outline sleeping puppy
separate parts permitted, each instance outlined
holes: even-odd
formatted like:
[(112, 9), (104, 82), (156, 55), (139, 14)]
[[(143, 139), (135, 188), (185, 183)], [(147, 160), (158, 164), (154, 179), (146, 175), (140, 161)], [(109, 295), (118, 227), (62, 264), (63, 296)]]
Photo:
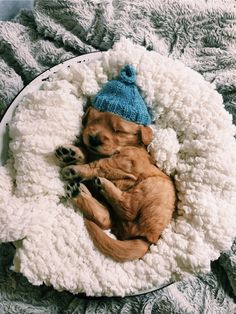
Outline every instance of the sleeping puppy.
[[(172, 180), (157, 167), (145, 148), (152, 140), (152, 130), (148, 127), (128, 121), (112, 113), (99, 111), (95, 108), (89, 107), (83, 118), (83, 128), (81, 144), (77, 147), (70, 145), (56, 148), (56, 157), (66, 165), (61, 171), (63, 178), (69, 181), (67, 188), (67, 194), (74, 199), (79, 209), (83, 212), (87, 229), (95, 245), (101, 252), (119, 262), (129, 261), (143, 257), (148, 250), (150, 245), (156, 243), (165, 227), (170, 223), (175, 206), (175, 190)], [(95, 197), (82, 181), (91, 180), (99, 197)], [(111, 238), (102, 229), (110, 229), (117, 239)]]

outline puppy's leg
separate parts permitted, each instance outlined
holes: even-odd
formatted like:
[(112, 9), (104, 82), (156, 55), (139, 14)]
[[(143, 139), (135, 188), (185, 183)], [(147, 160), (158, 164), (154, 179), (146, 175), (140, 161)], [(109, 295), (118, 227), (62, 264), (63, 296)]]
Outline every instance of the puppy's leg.
[(55, 154), (59, 161), (66, 164), (73, 164), (71, 163), (81, 164), (85, 163), (86, 159), (86, 155), (85, 151), (86, 150), (81, 147), (77, 147), (72, 145), (62, 145), (64, 146), (60, 146), (55, 150)]
[(96, 168), (92, 168), (90, 164), (87, 164), (83, 165), (73, 165), (64, 167), (61, 171), (61, 174), (64, 179), (68, 180), (72, 180), (77, 178), (84, 179), (90, 179), (97, 175), (97, 170)]
[(96, 186), (100, 190), (101, 194), (105, 197), (108, 202), (119, 217), (128, 221), (131, 221), (135, 219), (138, 213), (139, 209), (138, 202), (133, 201), (133, 197), (132, 193), (122, 191), (118, 188), (110, 181), (105, 178), (103, 178), (97, 177), (94, 181)]
[(138, 223), (135, 221), (122, 221), (116, 226), (112, 227), (111, 231), (116, 235), (119, 240), (129, 240), (135, 238), (140, 237), (140, 232)]
[(91, 179), (97, 176), (101, 177), (105, 177), (111, 180), (123, 179), (127, 179), (135, 181), (137, 178), (133, 175), (123, 171), (119, 169), (114, 169), (112, 165), (113, 165), (113, 157), (109, 158), (106, 158), (94, 161), (87, 164), (78, 165), (74, 165), (68, 166), (63, 168), (61, 172), (62, 176), (67, 180), (70, 180), (76, 178)]
[(111, 223), (109, 211), (108, 209), (94, 198), (84, 184), (75, 182), (72, 182), (68, 184), (66, 188), (67, 194), (71, 199), (72, 197), (74, 201), (78, 207), (85, 216), (87, 218), (91, 220), (104, 229), (108, 229), (111, 227)]
[(161, 234), (168, 224), (171, 222), (173, 210), (166, 208), (165, 204), (159, 203), (161, 204), (155, 204), (155, 201), (153, 204), (149, 204), (149, 206), (144, 207), (139, 216), (139, 225), (140, 235), (146, 237), (150, 243), (156, 243), (161, 235)]

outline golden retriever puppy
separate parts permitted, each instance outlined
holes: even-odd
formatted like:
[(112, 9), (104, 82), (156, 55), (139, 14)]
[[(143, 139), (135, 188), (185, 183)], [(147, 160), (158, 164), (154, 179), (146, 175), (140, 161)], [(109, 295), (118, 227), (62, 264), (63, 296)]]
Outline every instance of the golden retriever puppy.
[[(157, 167), (145, 148), (152, 140), (152, 130), (148, 127), (128, 121), (112, 113), (99, 111), (95, 108), (89, 107), (83, 118), (83, 128), (80, 145), (76, 147), (71, 145), (60, 147), (56, 150), (56, 156), (64, 163), (73, 165), (65, 166), (61, 171), (63, 178), (70, 181), (67, 187), (67, 194), (74, 199), (79, 209), (83, 212), (87, 229), (95, 245), (101, 252), (119, 262), (123, 262), (141, 258), (148, 251), (150, 244), (156, 243), (165, 227), (170, 223), (175, 206), (175, 189), (172, 180)], [(96, 191), (96, 195), (83, 184), (91, 179)], [(110, 229), (117, 239), (113, 239), (101, 229)]]

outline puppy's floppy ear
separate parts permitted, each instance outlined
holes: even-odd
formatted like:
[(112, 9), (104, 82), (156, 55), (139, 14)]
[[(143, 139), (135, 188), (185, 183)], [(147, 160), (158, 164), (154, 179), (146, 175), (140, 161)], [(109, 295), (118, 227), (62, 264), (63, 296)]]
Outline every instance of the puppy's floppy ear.
[(87, 122), (87, 120), (91, 107), (89, 106), (86, 110), (82, 118), (82, 125), (85, 126)]
[(151, 128), (145, 126), (141, 126), (140, 129), (140, 138), (142, 143), (147, 146), (148, 145), (149, 145), (153, 138), (153, 133)]

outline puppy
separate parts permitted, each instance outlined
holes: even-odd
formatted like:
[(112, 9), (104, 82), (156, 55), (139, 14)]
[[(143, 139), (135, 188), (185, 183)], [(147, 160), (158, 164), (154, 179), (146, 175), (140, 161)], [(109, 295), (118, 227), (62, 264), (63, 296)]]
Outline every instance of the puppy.
[[(63, 178), (70, 181), (67, 187), (67, 194), (74, 199), (79, 209), (83, 212), (87, 229), (95, 245), (101, 252), (119, 262), (123, 262), (142, 258), (148, 250), (150, 245), (156, 243), (165, 227), (170, 223), (175, 206), (175, 189), (172, 180), (157, 167), (145, 148), (152, 140), (152, 132), (150, 128), (126, 120), (112, 113), (99, 111), (93, 107), (89, 107), (83, 118), (83, 129), (81, 142), (77, 147), (69, 145), (57, 148), (56, 155), (61, 162), (68, 164), (61, 171)], [(84, 183), (91, 179), (96, 191), (96, 198)], [(113, 239), (101, 229), (110, 229), (117, 239)]]

